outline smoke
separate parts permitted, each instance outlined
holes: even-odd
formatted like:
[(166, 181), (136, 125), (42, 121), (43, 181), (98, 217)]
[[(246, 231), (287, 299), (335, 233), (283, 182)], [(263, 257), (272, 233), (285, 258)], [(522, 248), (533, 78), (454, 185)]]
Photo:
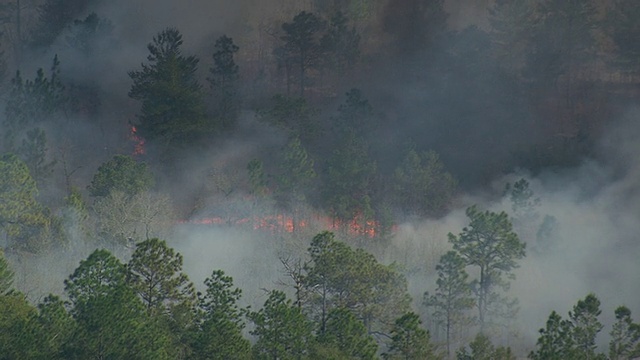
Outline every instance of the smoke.
[[(374, 151), (384, 155), (380, 172), (392, 172), (403, 150), (415, 143), (419, 150), (437, 149), (448, 170), (453, 171), (469, 191), (457, 198), (451, 212), (442, 218), (400, 223), (389, 241), (358, 241), (342, 238), (375, 254), (382, 263), (398, 262), (407, 275), (415, 308), (423, 313), (429, 325), (428, 311), (421, 306), (423, 292), (435, 288), (435, 265), (449, 248), (447, 233), (458, 234), (468, 222), (464, 210), (471, 205), (495, 211), (510, 211), (510, 202), (501, 194), (505, 183), (526, 177), (539, 200), (538, 216), (521, 225), (521, 238), (527, 242), (527, 257), (522, 260), (508, 295), (519, 298), (520, 312), (516, 320), (520, 349), (531, 349), (551, 310), (555, 310), (565, 317), (577, 301), (593, 291), (602, 301), (604, 333), (609, 331), (615, 307), (624, 304), (640, 319), (639, 281), (640, 233), (640, 176), (639, 109), (632, 109), (600, 140), (597, 159), (585, 160), (577, 166), (534, 173), (524, 171), (502, 176), (503, 165), (515, 151), (537, 141), (528, 128), (533, 117), (525, 104), (512, 102), (516, 88), (508, 79), (500, 78), (486, 53), (487, 38), (477, 29), (470, 29), (460, 37), (445, 38), (458, 54), (457, 60), (429, 49), (405, 58), (388, 55), (371, 61), (354, 77), (352, 86), (361, 86), (375, 111), (386, 114), (384, 127), (375, 131)], [(258, 24), (284, 9), (293, 13), (295, 6), (279, 1), (187, 1), (118, 0), (104, 3), (92, 10), (113, 23), (113, 34), (99, 45), (98, 52), (87, 56), (70, 47), (64, 33), (48, 53), (22, 64), (23, 76), (31, 78), (36, 67), (48, 67), (54, 52), (59, 55), (64, 79), (80, 85), (93, 85), (100, 100), (96, 112), (66, 119), (62, 128), (46, 127), (51, 149), (58, 160), (57, 180), (42, 197), (61, 199), (66, 191), (61, 169), (63, 157), (73, 185), (84, 188), (99, 165), (117, 153), (131, 153), (133, 145), (127, 137), (139, 105), (126, 96), (132, 82), (126, 72), (138, 69), (148, 54), (146, 47), (156, 33), (167, 27), (177, 27), (184, 36), (183, 53), (199, 55), (202, 79), (210, 65), (211, 49), (216, 38), (224, 32), (248, 47), (256, 41)], [(247, 188), (247, 161), (265, 154), (276, 154), (286, 141), (286, 134), (257, 121), (254, 111), (244, 110), (234, 137), (218, 138), (211, 147), (182, 160), (170, 173), (162, 166), (162, 159), (146, 156), (158, 174), (159, 191), (171, 194), (175, 208), (189, 220), (213, 216), (239, 218), (278, 213), (273, 204), (254, 204), (244, 192), (232, 188)], [(198, 287), (213, 269), (223, 269), (245, 293), (245, 302), (257, 307), (264, 301), (263, 290), (281, 286), (286, 279), (279, 260), (288, 256), (302, 256), (314, 233), (310, 230), (293, 238), (288, 234), (272, 234), (234, 227), (179, 223), (174, 229), (168, 243), (185, 256), (184, 269)], [(48, 292), (63, 293), (63, 281), (96, 245), (76, 236), (66, 248), (41, 255), (7, 254), (19, 276), (15, 284), (26, 291), (35, 302)], [(450, 11), (449, 27), (484, 22), (475, 18), (482, 11), (466, 1), (447, 1), (445, 9)], [(546, 217), (556, 219), (545, 238), (536, 236)], [(131, 249), (114, 248), (110, 249), (126, 261)], [(332, 99), (333, 110), (340, 99)]]
[[(466, 206), (474, 204), (491, 211), (507, 211), (513, 216), (509, 199), (501, 194), (506, 183), (526, 178), (540, 203), (535, 215), (520, 221), (514, 218), (515, 230), (527, 245), (527, 256), (519, 262), (520, 266), (515, 272), (516, 276), (507, 295), (518, 299), (520, 309), (517, 318), (510, 321), (512, 334), (501, 339), (524, 355), (535, 346), (539, 329), (544, 327), (548, 316), (554, 309), (566, 319), (574, 304), (592, 292), (601, 300), (601, 321), (605, 325), (598, 339), (602, 351), (606, 351), (609, 331), (614, 320), (614, 310), (621, 305), (629, 307), (637, 320), (640, 314), (637, 285), (640, 278), (640, 245), (638, 238), (640, 227), (637, 217), (640, 209), (638, 145), (637, 139), (640, 133), (637, 120), (640, 113), (636, 108), (607, 132), (599, 146), (601, 155), (599, 160), (586, 160), (575, 168), (544, 172), (533, 178), (525, 172), (511, 174), (494, 181), (493, 191), (461, 199), (461, 207), (438, 221), (426, 221), (416, 225), (405, 224), (400, 227), (395, 239), (396, 247), (407, 249), (407, 262), (419, 270), (409, 274), (414, 304), (429, 319), (429, 312), (420, 305), (423, 291), (435, 289), (435, 266), (440, 256), (452, 247), (446, 242), (446, 232), (457, 234), (469, 223), (463, 211)], [(546, 225), (548, 230), (545, 236), (537, 233)]]
[(198, 289), (202, 289), (204, 280), (211, 275), (213, 270), (221, 269), (234, 279), (234, 285), (243, 291), (242, 303), (258, 309), (265, 300), (265, 290), (269, 290), (279, 287), (278, 282), (282, 274), (281, 264), (278, 259), (278, 244), (275, 238), (258, 234), (256, 232), (243, 230), (231, 227), (214, 227), (210, 225), (181, 225), (176, 228), (175, 234), (169, 244), (184, 256), (184, 269)]

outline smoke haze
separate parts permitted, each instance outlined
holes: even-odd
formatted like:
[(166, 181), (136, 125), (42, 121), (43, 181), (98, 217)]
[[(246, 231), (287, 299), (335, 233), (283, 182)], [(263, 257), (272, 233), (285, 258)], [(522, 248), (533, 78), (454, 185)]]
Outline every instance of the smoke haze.
[[(637, 319), (640, 315), (640, 220), (640, 109), (628, 106), (598, 139), (594, 157), (581, 156), (578, 164), (519, 170), (513, 154), (529, 145), (538, 144), (540, 134), (529, 131), (538, 114), (530, 114), (528, 104), (510, 102), (509, 96), (516, 91), (509, 79), (491, 77), (492, 66), (476, 68), (476, 62), (488, 62), (478, 45), (460, 42), (456, 49), (470, 55), (464, 64), (449, 64), (450, 57), (419, 50), (400, 63), (393, 53), (371, 60), (366, 68), (353, 75), (353, 86), (360, 86), (377, 113), (383, 114), (384, 124), (375, 134), (374, 152), (382, 153), (379, 162), (380, 172), (390, 174), (397, 165), (402, 151), (414, 145), (419, 150), (436, 149), (449, 170), (460, 179), (462, 190), (446, 215), (436, 219), (402, 219), (389, 240), (367, 243), (359, 239), (340, 239), (369, 250), (385, 265), (397, 261), (408, 278), (415, 308), (430, 325), (428, 311), (421, 305), (423, 292), (435, 289), (435, 265), (449, 248), (447, 233), (459, 234), (468, 222), (464, 210), (475, 203), (482, 209), (511, 212), (511, 203), (503, 194), (504, 185), (525, 177), (540, 201), (536, 217), (521, 226), (520, 236), (527, 244), (527, 255), (521, 262), (508, 295), (519, 299), (520, 311), (516, 320), (518, 336), (506, 339), (522, 353), (532, 350), (540, 329), (553, 309), (565, 318), (573, 305), (592, 291), (602, 302), (603, 335), (609, 331), (615, 307), (626, 304)], [(275, 29), (273, 16), (285, 10), (293, 14), (312, 5), (294, 5), (279, 1), (186, 1), (120, 0), (100, 3), (92, 10), (113, 24), (112, 42), (105, 43), (96, 54), (87, 57), (68, 47), (64, 33), (47, 53), (20, 64), (25, 77), (31, 78), (38, 67), (48, 68), (53, 54), (59, 54), (63, 78), (78, 85), (94, 85), (101, 100), (95, 113), (68, 117), (62, 128), (48, 127), (49, 147), (60, 162), (63, 156), (73, 184), (85, 189), (99, 165), (117, 153), (131, 153), (130, 124), (134, 122), (140, 105), (126, 96), (132, 84), (127, 72), (138, 69), (148, 54), (146, 46), (161, 28), (177, 27), (185, 37), (183, 53), (199, 55), (201, 79), (205, 79), (215, 39), (223, 33), (235, 37), (243, 51), (254, 52), (253, 65), (272, 56), (271, 51), (259, 48), (277, 40), (277, 36), (256, 28), (254, 21), (264, 15), (264, 28)], [(158, 192), (169, 193), (181, 217), (172, 228), (168, 243), (184, 256), (184, 270), (199, 288), (214, 269), (223, 269), (244, 292), (244, 302), (255, 309), (264, 302), (264, 289), (283, 288), (287, 280), (279, 261), (285, 257), (302, 257), (313, 236), (312, 230), (292, 236), (224, 225), (195, 224), (196, 220), (217, 216), (234, 219), (278, 213), (273, 203), (257, 204), (249, 200), (250, 194), (236, 190), (225, 193), (225, 187), (248, 187), (247, 162), (263, 155), (275, 160), (288, 138), (282, 130), (259, 121), (254, 109), (243, 109), (237, 132), (177, 163), (172, 172), (166, 172), (161, 156), (150, 154), (144, 156), (158, 176)], [(7, 253), (17, 274), (16, 283), (35, 303), (49, 292), (63, 294), (63, 281), (97, 245), (76, 234), (65, 249), (23, 257)], [(461, 29), (470, 24), (486, 26), (486, 18), (474, 19), (485, 7), (461, 0), (445, 2), (451, 28)], [(67, 191), (61, 168), (56, 169), (52, 183), (42, 190), (41, 199), (62, 199)], [(555, 225), (543, 241), (535, 236), (546, 216), (555, 218)], [(341, 88), (324, 104), (334, 112), (345, 91)], [(109, 249), (126, 262), (132, 250), (115, 246)], [(439, 72), (446, 65), (466, 70), (447, 77)], [(471, 76), (476, 80), (471, 88), (462, 81)], [(486, 121), (477, 121), (476, 114), (486, 112)], [(270, 40), (256, 46), (260, 36)], [(310, 204), (304, 211), (317, 214)], [(416, 68), (424, 71), (416, 77)]]

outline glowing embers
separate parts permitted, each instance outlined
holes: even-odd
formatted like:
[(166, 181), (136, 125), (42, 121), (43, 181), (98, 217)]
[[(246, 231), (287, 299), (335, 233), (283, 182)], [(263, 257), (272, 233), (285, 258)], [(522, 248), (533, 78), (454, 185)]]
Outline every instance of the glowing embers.
[(325, 216), (315, 216), (312, 221), (302, 219), (298, 220), (288, 215), (272, 215), (262, 217), (227, 219), (219, 217), (211, 217), (186, 221), (184, 223), (208, 225), (249, 226), (255, 230), (264, 231), (268, 231), (274, 234), (279, 233), (293, 233), (300, 230), (310, 228), (320, 230), (324, 229), (334, 231), (343, 231), (352, 236), (362, 236), (372, 238), (376, 237), (380, 233), (379, 229), (380, 225), (376, 220), (365, 220), (360, 214), (352, 220), (345, 222)]
[(373, 238), (378, 234), (377, 228), (379, 230), (380, 224), (376, 221), (371, 219), (365, 220), (363, 216), (360, 214), (353, 219), (349, 221), (344, 223), (337, 219), (326, 219), (330, 221), (328, 226), (329, 230), (340, 230), (346, 228), (349, 235), (362, 236)]
[(274, 233), (281, 232), (293, 233), (297, 228), (305, 228), (307, 224), (306, 220), (302, 220), (295, 222), (292, 217), (281, 215), (275, 215), (271, 216), (233, 219), (226, 219), (219, 217), (212, 217), (185, 221), (185, 223), (211, 225), (250, 226), (256, 230), (266, 230)]
[(130, 131), (130, 139), (135, 142), (134, 146), (133, 155), (140, 155), (145, 154), (145, 140), (137, 134), (137, 130), (136, 126), (132, 125)]

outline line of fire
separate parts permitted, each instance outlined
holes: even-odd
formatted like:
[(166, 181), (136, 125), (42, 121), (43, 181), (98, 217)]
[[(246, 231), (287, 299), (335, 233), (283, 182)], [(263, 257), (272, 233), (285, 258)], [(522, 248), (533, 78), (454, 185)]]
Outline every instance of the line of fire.
[[(352, 220), (344, 222), (339, 219), (334, 218), (317, 214), (311, 216), (311, 219), (294, 219), (294, 217), (289, 215), (280, 214), (278, 215), (259, 216), (236, 218), (225, 218), (217, 216), (204, 217), (199, 219), (183, 220), (178, 223), (184, 224), (233, 226), (250, 228), (259, 231), (266, 231), (273, 234), (282, 233), (291, 233), (311, 227), (315, 230), (343, 231), (350, 236), (374, 238), (379, 235), (381, 226), (379, 222), (369, 219), (365, 219), (362, 214), (357, 214)], [(145, 140), (139, 135), (135, 126), (130, 126), (129, 138), (133, 143), (132, 155), (137, 156), (146, 154), (145, 145)], [(391, 232), (395, 231), (395, 226), (391, 226)]]

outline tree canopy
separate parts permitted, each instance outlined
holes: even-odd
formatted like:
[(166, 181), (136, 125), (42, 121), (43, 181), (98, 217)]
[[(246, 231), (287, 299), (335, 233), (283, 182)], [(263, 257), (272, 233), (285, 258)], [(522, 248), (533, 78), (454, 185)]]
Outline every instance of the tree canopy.
[(95, 197), (105, 197), (116, 190), (125, 193), (129, 197), (150, 189), (154, 184), (154, 178), (147, 164), (137, 161), (130, 156), (126, 155), (115, 155), (112, 159), (102, 164), (94, 175), (90, 185), (88, 187), (90, 194)]
[(196, 77), (196, 73), (199, 59), (194, 56), (186, 56), (182, 54), (181, 47), (183, 43), (182, 35), (176, 28), (167, 28), (156, 35), (148, 46), (149, 54), (147, 58), (149, 64), (142, 64), (142, 70), (130, 71), (129, 75), (133, 83), (128, 95), (133, 99), (141, 101), (142, 105), (141, 112), (135, 125), (138, 133), (144, 138), (159, 145), (179, 148), (187, 145), (204, 134), (210, 134), (216, 129), (206, 120), (202, 88)]
[(481, 328), (489, 324), (488, 316), (494, 315), (505, 316), (504, 306), (510, 307), (513, 303), (501, 297), (495, 291), (500, 288), (507, 289), (509, 285), (509, 279), (515, 278), (511, 271), (519, 266), (517, 261), (525, 256), (525, 243), (521, 242), (517, 234), (512, 231), (512, 226), (508, 216), (505, 212), (497, 213), (489, 211), (481, 211), (475, 205), (466, 209), (466, 214), (470, 221), (469, 225), (457, 236), (449, 233), (449, 241), (464, 260), (467, 265), (476, 267), (479, 271), (479, 278), (473, 282), (479, 321)]

